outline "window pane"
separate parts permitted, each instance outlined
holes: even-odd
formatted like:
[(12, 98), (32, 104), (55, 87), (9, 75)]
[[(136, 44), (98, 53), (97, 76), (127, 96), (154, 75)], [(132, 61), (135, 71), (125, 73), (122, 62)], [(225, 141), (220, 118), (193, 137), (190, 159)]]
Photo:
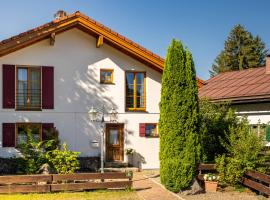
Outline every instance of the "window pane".
[(111, 83), (112, 81), (112, 77), (113, 71), (107, 71), (103, 70), (103, 72), (101, 69), (101, 82), (104, 83)]
[(144, 96), (144, 86), (142, 85), (137, 85), (136, 88), (137, 86), (136, 91), (137, 96)]
[(126, 88), (126, 95), (129, 96), (134, 96), (134, 85), (127, 85)]
[(134, 98), (132, 97), (126, 97), (126, 107), (129, 108), (134, 108)]
[(110, 130), (110, 140), (109, 140), (111, 145), (118, 145), (119, 143), (119, 135), (118, 130)]
[(31, 105), (33, 107), (38, 107), (40, 104), (40, 70), (31, 70), (31, 89), (30, 93)]
[(16, 141), (16, 144), (19, 145), (25, 143), (29, 142), (28, 133), (32, 134), (32, 136), (33, 140), (37, 142), (41, 140), (40, 135), (40, 128), (41, 128), (39, 124), (26, 124), (24, 125), (18, 125), (17, 133), (18, 133)]
[(157, 136), (158, 135), (157, 130), (157, 124), (146, 124), (145, 130), (146, 132), (146, 136)]
[(144, 98), (142, 97), (137, 97), (137, 103), (136, 101), (137, 106), (135, 107), (140, 108), (144, 108), (145, 107), (144, 104)]
[(137, 84), (144, 84), (144, 73), (136, 73), (136, 80)]
[(19, 106), (23, 106), (27, 104), (27, 82), (21, 81), (18, 82), (17, 95), (17, 105)]
[(128, 72), (126, 74), (126, 83), (129, 84), (134, 84), (134, 73)]
[(21, 81), (27, 81), (27, 69), (23, 68), (19, 68), (18, 71), (18, 80)]

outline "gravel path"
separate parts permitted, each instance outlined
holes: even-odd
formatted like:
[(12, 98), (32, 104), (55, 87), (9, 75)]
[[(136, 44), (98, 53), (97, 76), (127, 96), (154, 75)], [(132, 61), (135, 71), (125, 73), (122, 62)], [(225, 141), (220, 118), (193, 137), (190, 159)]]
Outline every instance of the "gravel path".
[[(183, 195), (179, 194), (180, 197), (186, 200), (265, 200), (268, 199), (262, 196), (259, 196), (254, 193), (250, 192), (252, 191), (247, 192), (229, 191), (225, 191), (223, 192), (207, 193), (195, 195)], [(157, 182), (160, 183), (159, 171), (157, 170), (145, 170), (143, 171), (144, 175)]]
[(216, 192), (214, 193), (209, 193), (194, 195), (178, 195), (181, 197), (187, 200), (260, 200), (267, 199), (261, 196), (257, 196), (252, 194), (248, 194), (244, 192)]

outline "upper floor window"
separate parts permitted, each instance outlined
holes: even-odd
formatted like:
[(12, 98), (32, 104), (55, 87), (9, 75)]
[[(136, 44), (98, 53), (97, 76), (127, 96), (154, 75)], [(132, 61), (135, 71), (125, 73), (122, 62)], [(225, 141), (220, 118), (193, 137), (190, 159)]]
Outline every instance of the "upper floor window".
[(112, 84), (113, 82), (113, 71), (114, 73), (113, 69), (101, 69), (100, 72), (100, 83), (105, 84)]
[(144, 72), (137, 72), (130, 71), (126, 72), (126, 110), (133, 111), (145, 111), (146, 107), (146, 103), (145, 84), (145, 77), (146, 73)]
[(17, 78), (16, 83), (17, 81), (16, 87), (16, 109), (19, 110), (41, 110), (41, 68), (39, 67), (26, 67), (22, 66), (24, 67), (17, 67)]

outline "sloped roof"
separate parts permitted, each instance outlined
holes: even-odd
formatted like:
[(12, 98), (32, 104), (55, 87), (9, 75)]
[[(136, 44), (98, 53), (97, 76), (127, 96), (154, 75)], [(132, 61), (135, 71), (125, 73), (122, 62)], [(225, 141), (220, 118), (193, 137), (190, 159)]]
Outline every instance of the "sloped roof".
[(222, 73), (206, 81), (205, 82), (204, 86), (199, 89), (199, 98), (207, 98), (213, 101), (226, 101), (239, 102), (239, 103), (243, 102), (247, 102), (270, 100), (270, 74), (266, 73), (266, 67), (258, 67), (260, 68), (244, 69), (246, 70), (228, 72)]
[[(138, 44), (120, 34), (101, 24), (89, 17), (78, 11), (74, 13), (54, 20), (50, 22), (7, 39), (0, 41), (0, 57), (1, 57), (18, 50), (33, 44), (42, 40), (50, 38), (51, 34), (58, 34), (65, 31), (69, 30), (72, 28), (77, 28), (87, 33), (92, 35), (97, 38), (102, 35), (104, 42), (134, 58), (140, 61), (150, 67), (162, 73), (164, 65), (164, 59), (156, 54), (150, 51)], [(205, 82), (197, 77), (198, 86), (201, 87)]]
[(96, 37), (103, 36), (105, 42), (109, 44), (146, 64), (151, 67), (159, 71), (162, 71), (164, 62), (164, 59), (136, 43), (123, 36), (116, 32), (81, 13), (78, 11), (74, 13), (54, 20), (50, 22), (43, 25), (22, 33), (0, 42), (0, 57), (1, 57), (37, 42), (41, 40), (49, 38), (52, 33), (58, 34), (62, 32), (70, 29), (75, 27), (80, 29)]

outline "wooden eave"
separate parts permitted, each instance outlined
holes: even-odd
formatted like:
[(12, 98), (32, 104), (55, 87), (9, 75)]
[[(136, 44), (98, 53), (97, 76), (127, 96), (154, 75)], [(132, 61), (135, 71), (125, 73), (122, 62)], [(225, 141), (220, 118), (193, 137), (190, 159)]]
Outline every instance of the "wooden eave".
[[(0, 42), (0, 58), (6, 55), (38, 42), (45, 39), (50, 39), (52, 34), (58, 34), (73, 28), (77, 28), (97, 38), (98, 39), (101, 35), (103, 38), (103, 42), (108, 44), (128, 55), (136, 59), (157, 71), (162, 73), (164, 65), (164, 59), (143, 47), (138, 44), (119, 34), (110, 29), (94, 20), (88, 17), (77, 11), (73, 14), (67, 16), (53, 21), (36, 28), (7, 39)], [(197, 78), (198, 86), (200, 87), (205, 83), (201, 79)], [(51, 43), (48, 41), (48, 45)]]

